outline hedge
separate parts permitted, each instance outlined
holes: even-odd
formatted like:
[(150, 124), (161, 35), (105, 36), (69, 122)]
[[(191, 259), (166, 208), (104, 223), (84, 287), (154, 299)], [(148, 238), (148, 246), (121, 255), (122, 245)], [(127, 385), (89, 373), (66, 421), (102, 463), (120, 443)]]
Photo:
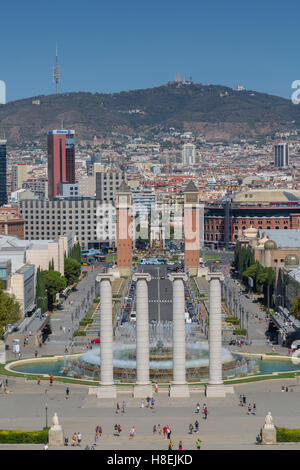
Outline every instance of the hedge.
[(0, 444), (11, 443), (19, 443), (21, 444), (26, 443), (39, 444), (48, 442), (48, 438), (49, 428), (44, 429), (39, 431), (32, 431), (10, 430), (0, 430)]
[(300, 442), (300, 429), (290, 429), (286, 428), (276, 427), (276, 430), (277, 442)]
[(238, 335), (245, 336), (247, 332), (247, 330), (245, 329), (236, 329), (233, 331), (233, 335)]
[(236, 325), (240, 323), (239, 319), (233, 316), (227, 316), (226, 318), (225, 316), (225, 321)]
[(85, 331), (77, 330), (74, 332), (74, 336), (86, 336), (86, 332)]

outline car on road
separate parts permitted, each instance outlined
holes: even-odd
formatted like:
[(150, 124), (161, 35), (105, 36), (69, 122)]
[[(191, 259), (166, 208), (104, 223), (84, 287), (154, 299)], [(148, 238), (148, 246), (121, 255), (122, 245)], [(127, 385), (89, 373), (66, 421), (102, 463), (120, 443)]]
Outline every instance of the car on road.
[(136, 311), (132, 311), (130, 314), (129, 320), (132, 321), (136, 321)]
[(100, 338), (95, 338), (91, 340), (91, 344), (93, 344), (98, 343), (99, 345), (100, 341)]

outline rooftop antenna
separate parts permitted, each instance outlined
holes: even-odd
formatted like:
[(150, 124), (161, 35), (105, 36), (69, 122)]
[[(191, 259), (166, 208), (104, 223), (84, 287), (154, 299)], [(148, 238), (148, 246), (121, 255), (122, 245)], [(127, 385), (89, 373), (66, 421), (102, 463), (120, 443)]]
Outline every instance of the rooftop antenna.
[(56, 94), (60, 93), (59, 92), (60, 73), (58, 62), (58, 46), (56, 41), (56, 64), (53, 69), (53, 77), (54, 81), (56, 84)]

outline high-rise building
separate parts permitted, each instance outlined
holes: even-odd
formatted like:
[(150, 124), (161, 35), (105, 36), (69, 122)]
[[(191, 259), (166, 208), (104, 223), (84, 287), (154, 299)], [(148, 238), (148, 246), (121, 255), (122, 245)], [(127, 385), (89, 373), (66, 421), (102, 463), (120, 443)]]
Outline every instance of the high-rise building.
[(7, 173), (6, 152), (6, 140), (0, 140), (0, 206), (1, 206), (7, 203)]
[(18, 189), (21, 189), (23, 184), (27, 179), (28, 177), (27, 166), (24, 162), (20, 164), (14, 165), (12, 167), (12, 183), (11, 187), (12, 191), (14, 191)]
[(72, 184), (75, 183), (75, 137), (74, 139), (75, 131), (73, 130), (53, 130), (48, 132), (48, 190), (49, 198), (52, 198), (58, 195), (58, 183), (68, 183)]
[(116, 169), (112, 169), (104, 171), (96, 172), (95, 173), (96, 199), (99, 200), (108, 202), (113, 203), (115, 198), (116, 193), (122, 181), (122, 176), (123, 178), (122, 172)]
[(195, 163), (195, 153), (196, 147), (195, 145), (190, 143), (187, 143), (183, 145), (182, 154), (182, 164), (187, 165), (194, 165)]
[(289, 164), (289, 152), (288, 143), (279, 143), (275, 145), (274, 146), (274, 165), (277, 167), (287, 167)]

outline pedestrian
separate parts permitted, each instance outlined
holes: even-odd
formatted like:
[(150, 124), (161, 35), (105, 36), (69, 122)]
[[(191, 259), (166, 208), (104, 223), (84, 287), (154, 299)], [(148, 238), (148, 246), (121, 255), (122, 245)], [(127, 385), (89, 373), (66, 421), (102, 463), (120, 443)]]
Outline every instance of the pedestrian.
[(39, 376), (38, 376), (37, 380), (37, 384), (40, 385), (40, 380), (41, 380)]
[(72, 446), (75, 446), (77, 443), (77, 435), (75, 432), (72, 437)]
[(163, 429), (163, 435), (165, 439), (167, 436), (167, 426), (164, 426)]
[(179, 441), (178, 448), (178, 450), (183, 450), (183, 448), (182, 441)]
[(168, 445), (168, 450), (172, 450), (173, 448), (173, 444), (171, 440)]
[(159, 384), (155, 383), (155, 393), (158, 393), (158, 385)]
[(36, 359), (38, 355), (38, 351), (36, 350), (35, 350), (35, 357)]
[(140, 407), (143, 408), (144, 408), (144, 401), (142, 398)]
[(248, 410), (247, 414), (250, 415), (251, 413), (252, 408), (251, 404), (248, 404)]
[(117, 431), (118, 431), (118, 435), (120, 436), (122, 429), (120, 424), (118, 424)]
[(254, 402), (252, 409), (252, 414), (255, 415), (256, 415), (256, 405)]
[(288, 392), (288, 390), (289, 390), (287, 386), (286, 387), (285, 391)]
[(282, 385), (281, 392), (284, 392), (285, 391), (285, 387), (283, 386)]
[(150, 406), (150, 402), (151, 400), (149, 396), (148, 395), (146, 399), (147, 403), (147, 408), (151, 407)]
[(6, 379), (5, 382), (5, 387), (8, 387), (8, 379)]
[(167, 438), (170, 439), (171, 433), (172, 432), (170, 427), (168, 424), (167, 431)]
[(48, 450), (48, 443), (45, 443), (44, 446), (44, 450)]
[(54, 385), (53, 384), (53, 374), (51, 374), (50, 379), (50, 386)]
[(70, 398), (69, 397), (70, 391), (68, 386), (66, 389), (66, 399)]
[(241, 394), (240, 393), (239, 399), (240, 403), (238, 404), (241, 406), (243, 406), (243, 398)]
[(243, 405), (246, 404), (246, 397), (244, 394), (242, 398), (243, 398)]
[(134, 426), (130, 429), (129, 438), (129, 439), (133, 439), (135, 435), (135, 430)]
[(161, 429), (161, 425), (159, 423), (157, 427), (158, 433), (160, 436), (162, 431)]
[(204, 412), (204, 419), (207, 420), (208, 411), (207, 407), (205, 407)]
[(116, 413), (117, 415), (120, 411), (120, 407), (118, 402), (117, 401), (116, 408)]
[(81, 445), (82, 437), (81, 433), (79, 431), (77, 434), (77, 445), (80, 446)]
[(196, 446), (197, 450), (200, 450), (201, 446), (201, 442), (199, 438), (198, 438), (196, 442)]
[(189, 434), (192, 434), (193, 432), (193, 426), (191, 423), (189, 426)]
[(199, 431), (199, 422), (196, 420), (194, 424), (195, 428), (195, 432), (198, 433)]
[(197, 403), (196, 408), (196, 409), (195, 413), (199, 413), (200, 411), (200, 403)]
[(153, 435), (156, 435), (157, 431), (157, 428), (155, 424), (153, 427)]
[(114, 434), (115, 436), (118, 435), (116, 436), (120, 435), (118, 433), (118, 424), (115, 424), (114, 427)]
[(152, 396), (151, 403), (151, 408), (154, 409), (154, 407), (155, 401), (153, 397)]
[(122, 403), (122, 413), (125, 413), (126, 408), (126, 404), (124, 400)]

